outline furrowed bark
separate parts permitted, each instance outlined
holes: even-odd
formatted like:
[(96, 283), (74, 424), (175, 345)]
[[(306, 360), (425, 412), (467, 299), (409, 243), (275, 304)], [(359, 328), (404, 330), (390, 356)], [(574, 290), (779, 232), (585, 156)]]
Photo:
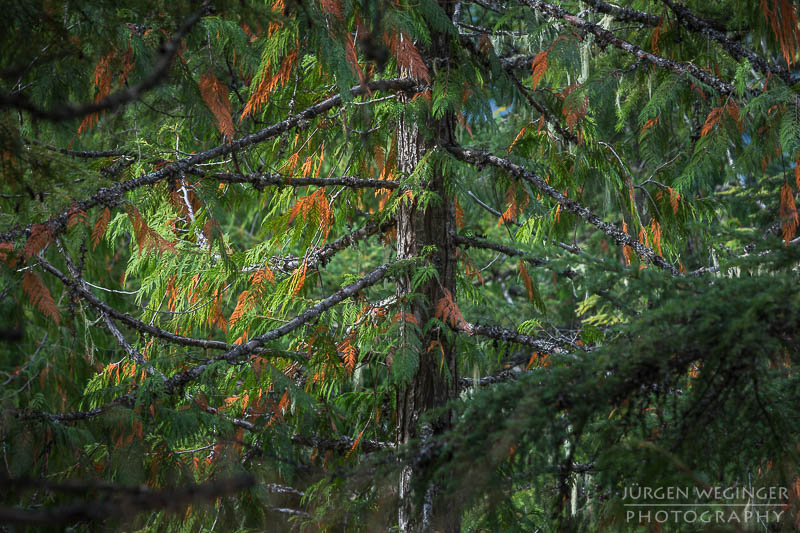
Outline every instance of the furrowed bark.
[[(412, 315), (422, 329), (435, 316), (437, 303), (446, 297), (456, 297), (456, 229), (454, 200), (447, 192), (442, 167), (438, 164), (425, 188), (441, 197), (441, 202), (418, 207), (415, 199), (403, 198), (397, 217), (398, 259), (418, 256), (425, 247), (432, 246), (434, 251), (427, 258), (439, 275), (420, 288), (423, 298), (406, 303), (405, 310)], [(413, 440), (426, 440), (450, 427), (452, 422), (450, 413), (446, 413), (431, 424), (419, 427), (420, 419), (426, 411), (443, 405), (457, 397), (459, 390), (458, 368), (455, 347), (438, 327), (422, 333), (418, 367), (412, 381), (398, 391), (397, 443), (403, 444)], [(415, 478), (423, 473), (407, 465), (401, 473), (399, 492), (400, 506), (398, 519), (400, 530), (406, 532), (425, 532), (429, 531), (456, 532), (460, 530), (460, 511), (453, 501), (445, 501), (438, 485), (431, 483), (422, 488), (424, 494), (412, 493), (420, 488)], [(452, 142), (455, 121), (452, 113), (447, 113), (439, 120), (428, 116), (422, 129), (408, 114), (401, 117), (397, 135), (398, 171), (410, 174), (416, 168), (424, 154), (436, 145), (446, 145)], [(434, 33), (428, 57), (448, 58), (450, 54), (448, 36)], [(398, 300), (402, 302), (411, 290), (409, 277), (399, 280), (397, 292)], [(401, 342), (406, 342), (408, 334), (406, 321), (402, 320)], [(451, 18), (453, 13), (453, 5), (442, 2), (441, 6)], [(433, 139), (424, 139), (421, 132), (423, 128), (433, 133)]]

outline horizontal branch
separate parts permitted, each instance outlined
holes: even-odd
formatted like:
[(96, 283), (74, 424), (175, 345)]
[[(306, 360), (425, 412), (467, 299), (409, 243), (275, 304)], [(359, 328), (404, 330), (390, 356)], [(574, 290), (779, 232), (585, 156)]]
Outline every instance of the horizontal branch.
[[(226, 143), (166, 165), (158, 170), (133, 179), (121, 182), (113, 186), (103, 188), (87, 199), (76, 202), (69, 210), (51, 217), (43, 222), (53, 234), (63, 231), (74, 208), (84, 211), (99, 205), (114, 205), (126, 193), (145, 186), (150, 186), (189, 170), (196, 165), (240, 150), (251, 145), (273, 138), (292, 128), (304, 129), (310, 126), (309, 120), (341, 104), (343, 98), (337, 94), (307, 108), (301, 112), (252, 134), (243, 137), (230, 143)], [(418, 83), (410, 78), (395, 78), (370, 82), (366, 84), (354, 86), (349, 92), (353, 97), (369, 91), (412, 91)], [(0, 234), (0, 243), (30, 235), (33, 224)]]
[[(306, 256), (307, 267), (314, 268), (320, 265), (324, 266), (336, 253), (349, 247), (360, 241), (365, 239), (382, 231), (388, 231), (393, 225), (390, 221), (383, 224), (369, 223), (360, 228), (333, 241), (328, 244), (308, 252)], [(286, 272), (297, 269), (302, 264), (302, 259), (291, 256), (283, 256), (270, 258), (270, 265), (279, 270)]]
[(653, 14), (626, 7), (608, 3), (601, 0), (582, 0), (596, 11), (605, 14), (611, 15), (614, 19), (620, 22), (636, 22), (650, 26), (658, 26), (661, 22), (661, 17)]
[[(493, 208), (481, 200), (471, 191), (467, 191), (467, 193), (473, 201), (474, 201), (480, 206), (500, 219), (502, 217), (502, 213)], [(577, 246), (553, 240), (552, 243), (567, 251), (574, 254), (580, 254), (584, 252)], [(520, 227), (523, 225), (512, 218), (511, 222)]]
[(226, 183), (239, 183), (250, 184), (259, 190), (267, 186), (288, 187), (297, 187), (313, 185), (322, 187), (329, 186), (343, 186), (357, 188), (395, 189), (399, 186), (398, 182), (373, 179), (364, 179), (354, 176), (346, 176), (327, 178), (313, 178), (284, 176), (279, 174), (254, 173), (246, 175), (230, 173), (219, 173), (212, 176), (218, 181)]
[(586, 207), (567, 197), (547, 183), (544, 179), (523, 167), (503, 158), (497, 157), (487, 152), (476, 150), (467, 149), (457, 146), (448, 146), (447, 148), (458, 160), (480, 165), (488, 164), (504, 170), (513, 177), (526, 181), (559, 203), (564, 210), (575, 214), (588, 223), (596, 227), (611, 238), (617, 245), (628, 245), (640, 256), (647, 259), (651, 263), (676, 275), (680, 275), (679, 271), (649, 247), (642, 244), (615, 225), (604, 221)]
[(524, 3), (534, 10), (554, 18), (566, 21), (574, 27), (592, 34), (597, 38), (600, 44), (609, 44), (621, 50), (631, 54), (658, 67), (682, 73), (689, 73), (700, 81), (715, 89), (718, 93), (727, 95), (733, 93), (735, 89), (733, 85), (722, 80), (692, 63), (681, 63), (646, 51), (640, 47), (620, 38), (611, 31), (607, 30), (598, 24), (593, 23), (573, 14), (558, 6), (542, 0), (524, 0)]
[[(323, 450), (327, 450), (345, 453), (351, 450), (356, 445), (356, 440), (349, 437), (344, 437), (334, 440), (308, 436), (295, 435), (291, 437), (293, 443), (311, 447)], [(358, 441), (358, 445), (364, 452), (374, 452), (394, 448), (394, 444), (389, 442), (365, 440), (363, 439)]]
[(492, 375), (479, 378), (468, 378), (464, 377), (460, 378), (459, 383), (462, 389), (477, 386), (487, 386), (516, 379), (521, 373), (513, 370), (514, 369), (509, 369), (503, 371), (496, 375)]
[(513, 257), (517, 256), (523, 258), (529, 263), (536, 266), (545, 265), (549, 262), (543, 259), (530, 256), (527, 252), (483, 239), (458, 235), (454, 235), (454, 242), (465, 247), (473, 247), (493, 250)]
[[(241, 476), (234, 478), (217, 480), (204, 484), (175, 487), (159, 491), (154, 491), (143, 487), (109, 486), (107, 483), (94, 488), (91, 484), (85, 484), (85, 492), (90, 493), (100, 488), (107, 496), (100, 499), (92, 499), (86, 503), (67, 505), (40, 510), (0, 507), (0, 523), (36, 525), (63, 524), (68, 522), (91, 521), (125, 518), (140, 512), (161, 510), (178, 511), (195, 502), (210, 502), (220, 497), (234, 494), (240, 491), (254, 486), (256, 481), (250, 476)], [(73, 483), (62, 487), (56, 484), (48, 485), (46, 490), (76, 492), (80, 487)], [(15, 486), (16, 480), (3, 479), (4, 486)], [(16, 483), (21, 484), (24, 488), (26, 483)]]
[(113, 93), (99, 101), (78, 105), (64, 104), (57, 108), (47, 110), (38, 107), (32, 103), (22, 93), (12, 94), (0, 93), (0, 107), (9, 107), (18, 109), (28, 112), (34, 117), (51, 121), (59, 121), (77, 118), (102, 111), (111, 110), (135, 100), (143, 93), (157, 86), (165, 76), (173, 61), (174, 56), (180, 48), (183, 39), (200, 19), (204, 15), (210, 11), (210, 4), (206, 4), (204, 7), (189, 17), (174, 35), (161, 48), (158, 61), (154, 69), (146, 78), (136, 85)]
[(57, 152), (74, 157), (86, 159), (97, 158), (118, 157), (116, 156), (130, 155), (126, 152), (118, 149), (95, 151), (82, 151), (56, 147), (56, 146), (33, 139), (34, 140), (28, 141), (36, 145), (41, 146), (49, 150)]
[(477, 335), (486, 337), (505, 342), (520, 344), (532, 347), (543, 352), (552, 353), (563, 353), (565, 348), (570, 349), (574, 348), (567, 343), (559, 343), (542, 339), (519, 333), (513, 330), (498, 326), (468, 323), (463, 329), (471, 335)]

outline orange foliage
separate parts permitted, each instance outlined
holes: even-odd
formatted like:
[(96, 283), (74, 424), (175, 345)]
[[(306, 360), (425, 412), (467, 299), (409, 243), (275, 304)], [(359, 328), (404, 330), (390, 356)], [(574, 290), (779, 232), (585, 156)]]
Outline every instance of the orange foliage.
[(24, 291), (32, 305), (38, 308), (41, 313), (59, 323), (59, 313), (57, 305), (51, 295), (49, 290), (35, 273), (30, 271), (26, 271), (23, 278), (22, 285)]
[(234, 126), (231, 114), (232, 109), (228, 94), (228, 88), (220, 81), (216, 78), (211, 70), (208, 70), (199, 80), (198, 84), (202, 98), (216, 119), (219, 131), (226, 137), (229, 142), (232, 141), (234, 134)]
[(384, 34), (383, 40), (397, 60), (397, 64), (400, 71), (401, 75), (408, 75), (420, 81), (431, 82), (430, 76), (427, 68), (421, 56), (408, 35), (393, 28), (391, 33)]
[(103, 211), (99, 216), (92, 231), (92, 235), (91, 235), (93, 246), (93, 250), (98, 245), (107, 227), (108, 223), (110, 219), (110, 210), (106, 207)]
[(43, 224), (34, 224), (31, 229), (31, 233), (26, 242), (24, 249), (24, 253), (26, 260), (42, 251), (51, 242), (52, 238), (51, 232), (47, 226)]
[(761, 9), (780, 45), (783, 56), (789, 67), (795, 62), (800, 51), (800, 28), (798, 28), (798, 21), (796, 9), (791, 0), (761, 0)]
[(795, 205), (794, 194), (790, 185), (786, 182), (781, 189), (780, 212), (780, 217), (782, 224), (782, 234), (786, 246), (794, 238), (798, 225), (798, 213)]
[(444, 295), (437, 303), (434, 316), (455, 329), (465, 329), (466, 331), (467, 324), (458, 306), (454, 300), (452, 293), (448, 289), (444, 289)]
[(241, 116), (243, 118), (261, 109), (267, 103), (272, 92), (279, 86), (286, 85), (297, 61), (298, 53), (296, 48), (287, 54), (277, 71), (274, 75), (269, 75), (270, 67), (268, 63), (266, 68), (260, 79), (259, 83), (257, 87), (246, 104)]

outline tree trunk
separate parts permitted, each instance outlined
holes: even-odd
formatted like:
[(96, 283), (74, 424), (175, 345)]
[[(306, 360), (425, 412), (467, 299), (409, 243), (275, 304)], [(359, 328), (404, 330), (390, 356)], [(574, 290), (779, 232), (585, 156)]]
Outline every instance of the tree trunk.
[[(426, 184), (426, 188), (440, 197), (442, 202), (431, 203), (424, 209), (418, 208), (416, 200), (404, 199), (398, 213), (397, 226), (398, 259), (418, 256), (424, 247), (431, 245), (436, 249), (428, 258), (438, 273), (438, 279), (434, 278), (419, 289), (424, 297), (402, 304), (423, 330), (430, 319), (434, 317), (437, 303), (447, 296), (456, 298), (456, 249), (453, 236), (456, 229), (454, 201), (447, 193), (441, 165), (436, 164), (431, 180)], [(397, 443), (402, 444), (414, 439), (426, 440), (451, 426), (451, 414), (447, 413), (423, 427), (417, 425), (424, 411), (441, 406), (458, 395), (458, 372), (455, 348), (438, 327), (422, 333), (418, 368), (412, 381), (403, 389), (398, 391)], [(423, 531), (456, 532), (460, 530), (459, 509), (450, 501), (445, 503), (435, 484), (425, 486), (422, 509), (417, 503), (420, 499), (411, 494), (414, 476), (419, 473), (409, 466), (401, 473), (399, 523), (401, 531), (416, 532)], [(428, 116), (424, 127), (430, 137), (425, 140), (418, 124), (404, 115), (400, 120), (397, 137), (397, 166), (401, 172), (410, 173), (415, 169), (426, 151), (438, 144), (450, 143), (452, 139), (454, 120), (452, 113), (448, 113), (438, 121)], [(449, 57), (449, 46), (445, 36), (434, 34), (429, 56), (438, 58)], [(401, 299), (410, 292), (410, 280), (406, 278), (398, 283), (398, 295)], [(403, 329), (402, 338), (405, 343), (406, 333)]]

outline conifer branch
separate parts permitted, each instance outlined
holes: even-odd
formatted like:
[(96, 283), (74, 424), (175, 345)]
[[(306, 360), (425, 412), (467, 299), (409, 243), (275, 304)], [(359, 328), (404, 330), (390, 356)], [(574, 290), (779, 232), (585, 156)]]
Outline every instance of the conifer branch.
[(470, 335), (478, 335), (506, 342), (520, 344), (532, 347), (540, 351), (550, 353), (564, 353), (564, 349), (573, 349), (574, 347), (571, 343), (550, 341), (519, 333), (516, 331), (498, 326), (473, 323), (467, 323), (464, 328), (464, 332)]
[(178, 335), (145, 323), (102, 302), (87, 289), (67, 276), (44, 259), (39, 258), (42, 268), (57, 278), (66, 286), (73, 290), (88, 303), (99, 311), (124, 323), (141, 333), (145, 333), (168, 341), (181, 346), (193, 346), (207, 349), (228, 350), (231, 345), (222, 341), (199, 339)]
[[(292, 441), (294, 443), (323, 450), (329, 450), (342, 453), (350, 451), (353, 447), (356, 441), (349, 437), (343, 437), (339, 439), (325, 439), (314, 436), (292, 435)], [(358, 441), (358, 445), (364, 452), (374, 452), (394, 448), (394, 443), (390, 442), (376, 441), (362, 439)]]
[(74, 157), (85, 159), (114, 157), (130, 155), (131, 154), (122, 150), (115, 149), (95, 151), (82, 151), (63, 148), (60, 148), (54, 145), (45, 143), (35, 139), (26, 142), (41, 146), (51, 151), (57, 152)]
[(565, 196), (547, 183), (544, 179), (522, 167), (506, 159), (497, 157), (484, 151), (472, 150), (457, 146), (448, 146), (447, 149), (459, 160), (479, 165), (488, 164), (504, 170), (513, 177), (526, 181), (559, 203), (566, 211), (576, 214), (585, 221), (596, 227), (611, 238), (616, 244), (630, 246), (638, 254), (657, 266), (670, 272), (674, 275), (680, 275), (679, 271), (649, 247), (641, 243), (613, 224), (604, 221), (590, 210), (573, 200)]
[[(293, 128), (304, 129), (310, 126), (310, 120), (331, 109), (342, 104), (342, 96), (337, 94), (309, 107), (297, 114), (254, 133), (233, 141), (179, 160), (158, 170), (133, 179), (121, 182), (113, 186), (103, 188), (87, 199), (76, 202), (68, 211), (52, 216), (41, 224), (47, 226), (54, 235), (65, 229), (70, 213), (75, 209), (86, 211), (98, 205), (111, 206), (117, 204), (123, 195), (138, 188), (152, 185), (190, 170), (196, 165), (235, 152), (252, 145), (265, 141)], [(417, 81), (410, 78), (395, 78), (370, 82), (364, 86), (356, 85), (349, 91), (353, 97), (368, 91), (413, 91), (417, 86)], [(24, 236), (29, 236), (35, 223), (0, 234), (0, 242), (11, 241)]]
[(530, 256), (527, 252), (483, 239), (458, 235), (454, 235), (454, 242), (465, 247), (473, 247), (492, 250), (514, 257), (523, 257), (529, 264), (537, 266), (545, 265), (549, 262), (547, 260)]
[(657, 26), (661, 21), (661, 17), (656, 15), (631, 8), (608, 3), (601, 0), (582, 0), (596, 11), (605, 14), (611, 15), (614, 19), (620, 22), (636, 22), (650, 26)]
[(732, 94), (735, 90), (733, 85), (723, 80), (692, 63), (682, 63), (646, 51), (640, 47), (619, 37), (610, 31), (597, 24), (593, 23), (573, 14), (558, 6), (542, 0), (523, 0), (525, 4), (532, 9), (557, 19), (564, 20), (574, 27), (592, 34), (598, 39), (598, 44), (602, 46), (608, 44), (661, 68), (691, 75), (698, 80), (711, 87), (719, 93), (725, 95)]
[(188, 383), (201, 375), (212, 364), (219, 361), (234, 362), (239, 361), (265, 344), (282, 337), (321, 315), (327, 310), (364, 289), (381, 281), (396, 262), (381, 265), (358, 280), (343, 287), (327, 298), (308, 308), (304, 312), (277, 328), (273, 329), (242, 344), (235, 346), (223, 354), (213, 358), (202, 364), (170, 377), (165, 384), (166, 391), (170, 393), (180, 390)]
[(708, 21), (699, 17), (686, 7), (671, 0), (662, 0), (675, 14), (685, 27), (691, 31), (707, 36), (716, 41), (737, 61), (747, 58), (751, 65), (765, 75), (775, 75), (779, 77), (788, 85), (793, 85), (795, 81), (791, 73), (786, 69), (767, 61), (745, 46), (726, 37), (724, 33), (715, 27)]
[[(326, 245), (308, 252), (305, 258), (308, 268), (314, 268), (321, 265), (325, 266), (328, 261), (338, 252), (348, 248), (356, 243), (380, 232), (389, 230), (393, 225), (392, 221), (381, 224), (371, 222), (356, 230), (333, 241)], [(304, 259), (291, 256), (284, 256), (270, 258), (270, 265), (276, 269), (285, 272), (290, 272), (300, 267)]]
[(393, 190), (399, 187), (399, 182), (373, 179), (365, 179), (355, 176), (345, 176), (326, 178), (312, 178), (285, 176), (278, 174), (256, 173), (246, 175), (230, 173), (220, 173), (213, 176), (217, 181), (225, 183), (235, 183), (250, 184), (259, 191), (267, 186), (286, 187), (299, 187), (312, 185), (321, 187), (330, 186), (342, 186), (356, 188), (371, 188)]
[(211, 8), (210, 4), (205, 4), (202, 8), (187, 19), (170, 40), (163, 45), (159, 52), (159, 58), (152, 72), (137, 85), (111, 94), (99, 101), (77, 105), (67, 104), (51, 109), (42, 109), (33, 104), (21, 93), (12, 94), (0, 93), (0, 107), (19, 109), (30, 113), (33, 117), (50, 121), (62, 121), (81, 117), (102, 111), (111, 110), (138, 99), (141, 94), (156, 87), (166, 75), (173, 61), (174, 56), (180, 49), (183, 38), (190, 32), (192, 28), (205, 14), (209, 13)]
[(253, 487), (256, 480), (251, 476), (240, 476), (235, 478), (221, 479), (198, 485), (184, 485), (159, 491), (154, 491), (144, 487), (133, 487), (86, 483), (82, 484), (71, 483), (62, 485), (22, 480), (3, 479), (4, 485), (20, 489), (28, 487), (40, 487), (49, 491), (90, 494), (97, 491), (103, 492), (105, 497), (98, 499), (92, 499), (87, 503), (81, 503), (50, 508), (42, 510), (32, 510), (17, 508), (0, 507), (0, 522), (10, 524), (42, 525), (63, 524), (69, 522), (94, 521), (130, 517), (140, 512), (162, 510), (177, 511), (194, 502), (208, 502)]

